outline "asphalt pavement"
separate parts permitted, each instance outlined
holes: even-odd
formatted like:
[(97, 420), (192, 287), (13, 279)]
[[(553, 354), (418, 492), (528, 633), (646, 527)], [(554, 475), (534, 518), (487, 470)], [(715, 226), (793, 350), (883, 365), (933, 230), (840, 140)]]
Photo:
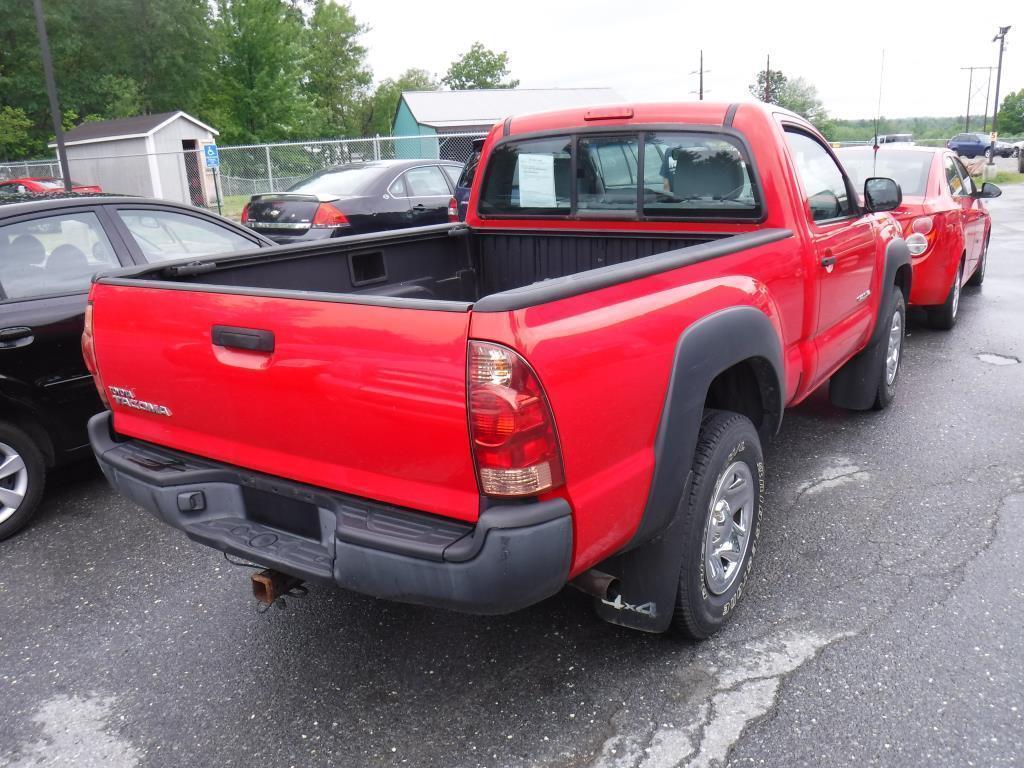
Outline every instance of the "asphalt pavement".
[(850, 414), (833, 409), (822, 394), (787, 413), (780, 436), (767, 449), (769, 490), (762, 539), (748, 592), (725, 631), (703, 645), (639, 634), (602, 624), (590, 611), (588, 598), (571, 590), (517, 615), (482, 618), (384, 602), (318, 586), (283, 609), (258, 614), (249, 595), (248, 571), (163, 526), (109, 489), (97, 471), (87, 466), (57, 477), (35, 525), (0, 546), (0, 768), (179, 766), (586, 766), (624, 768), (663, 766), (1024, 766), (1024, 354), (1024, 186), (1018, 184), (992, 203), (994, 227), (985, 287), (965, 291), (958, 326), (948, 334), (911, 320), (897, 402), (885, 413)]

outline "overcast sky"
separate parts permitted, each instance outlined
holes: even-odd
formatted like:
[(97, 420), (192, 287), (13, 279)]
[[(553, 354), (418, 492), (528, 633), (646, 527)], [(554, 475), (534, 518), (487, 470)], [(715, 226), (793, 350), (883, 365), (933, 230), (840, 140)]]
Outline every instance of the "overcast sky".
[[(990, 42), (999, 25), (1014, 25), (1007, 38), (1001, 94), (1024, 87), (1024, 0), (981, 2), (862, 0), (817, 3), (762, 0), (628, 2), (624, 0), (507, 0), (495, 2), (447, 2), (443, 0), (350, 0), (357, 18), (372, 27), (364, 39), (375, 78), (393, 77), (414, 66), (442, 76), (453, 59), (477, 40), (490, 48), (509, 52), (511, 71), (523, 87), (609, 86), (629, 100), (695, 100), (699, 49), (704, 48), (706, 98), (727, 101), (749, 98), (747, 87), (771, 53), (772, 67), (815, 84), (830, 114), (848, 119), (875, 115), (883, 48), (886, 56), (881, 108), (884, 116), (963, 115), (968, 89), (968, 74), (959, 67), (996, 65), (997, 45)], [(984, 111), (986, 72), (976, 72), (972, 115)]]

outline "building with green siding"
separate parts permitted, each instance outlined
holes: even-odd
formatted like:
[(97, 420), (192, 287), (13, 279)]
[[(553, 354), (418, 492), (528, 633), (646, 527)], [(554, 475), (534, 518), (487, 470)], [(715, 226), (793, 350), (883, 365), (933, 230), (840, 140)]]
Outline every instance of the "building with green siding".
[(614, 90), (607, 88), (554, 88), (550, 89), (489, 89), (442, 91), (407, 91), (402, 93), (393, 122), (393, 137), (415, 137), (395, 141), (395, 157), (400, 158), (434, 158), (462, 160), (464, 140), (447, 139), (445, 134), (484, 133), (507, 116), (578, 107), (620, 103), (624, 100)]

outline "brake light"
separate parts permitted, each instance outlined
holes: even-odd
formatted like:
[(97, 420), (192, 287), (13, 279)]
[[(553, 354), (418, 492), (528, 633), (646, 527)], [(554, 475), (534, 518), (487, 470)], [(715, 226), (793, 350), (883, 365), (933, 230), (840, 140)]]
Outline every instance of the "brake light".
[(247, 224), (249, 220), (249, 203), (245, 203), (242, 208), (240, 220), (243, 225)]
[(330, 203), (320, 203), (317, 209), (312, 222), (312, 227), (319, 228), (335, 228), (350, 225), (346, 215)]
[(92, 376), (100, 398), (105, 408), (109, 409), (110, 405), (105, 392), (105, 387), (99, 374), (96, 360), (93, 330), (93, 304), (91, 300), (86, 305), (84, 326), (82, 338), (82, 351), (87, 370)]
[(906, 243), (912, 256), (919, 256), (925, 253), (932, 243), (935, 237), (934, 223), (932, 217), (926, 216), (913, 219), (906, 228)]
[(451, 223), (456, 223), (459, 221), (458, 208), (458, 203), (456, 198), (452, 197), (449, 201), (447, 210), (448, 220)]
[(526, 361), (511, 349), (489, 342), (469, 341), (468, 404), (471, 437), (479, 484), (483, 494), (491, 496), (529, 496), (557, 487), (564, 482), (564, 472), (552, 414), (539, 380)]

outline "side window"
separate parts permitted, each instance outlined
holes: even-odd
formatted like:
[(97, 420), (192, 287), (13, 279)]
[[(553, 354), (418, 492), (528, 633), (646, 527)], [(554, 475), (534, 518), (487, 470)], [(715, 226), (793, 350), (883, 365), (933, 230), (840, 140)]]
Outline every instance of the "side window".
[(467, 188), (472, 186), (476, 171), (479, 164), (481, 154), (480, 150), (476, 150), (465, 165), (460, 175), (456, 184), (457, 187), (463, 187)]
[(947, 184), (953, 196), (959, 196), (964, 194), (963, 182), (960, 174), (953, 161), (953, 157), (947, 156), (944, 159), (944, 168)]
[(438, 166), (427, 166), (411, 169), (404, 174), (410, 197), (445, 196), (450, 196), (450, 191), (444, 176)]
[(975, 187), (974, 182), (966, 168), (958, 158), (954, 157), (952, 159), (963, 181), (963, 194), (970, 195), (975, 192)]
[(158, 262), (190, 256), (198, 256), (256, 249), (257, 245), (247, 238), (223, 226), (191, 215), (167, 211), (138, 209), (134, 210), (118, 210), (117, 214), (128, 229), (147, 261)]
[(842, 173), (833, 158), (817, 140), (802, 132), (786, 129), (786, 139), (811, 210), (813, 221), (825, 221), (850, 215), (853, 209)]
[(392, 197), (401, 198), (407, 197), (408, 193), (406, 187), (404, 174), (398, 177), (388, 188), (388, 192)]
[(578, 143), (577, 196), (577, 206), (579, 210), (636, 210), (638, 139), (636, 135), (626, 136), (605, 136), (590, 138), (581, 138)]
[(5, 299), (15, 299), (46, 295), (82, 293), (87, 292), (93, 275), (97, 272), (121, 266), (94, 212), (83, 212), (50, 216), (0, 227), (0, 283)]
[(454, 166), (446, 165), (441, 167), (446, 176), (451, 184), (451, 187), (454, 188), (461, 174), (462, 170), (459, 166)]

